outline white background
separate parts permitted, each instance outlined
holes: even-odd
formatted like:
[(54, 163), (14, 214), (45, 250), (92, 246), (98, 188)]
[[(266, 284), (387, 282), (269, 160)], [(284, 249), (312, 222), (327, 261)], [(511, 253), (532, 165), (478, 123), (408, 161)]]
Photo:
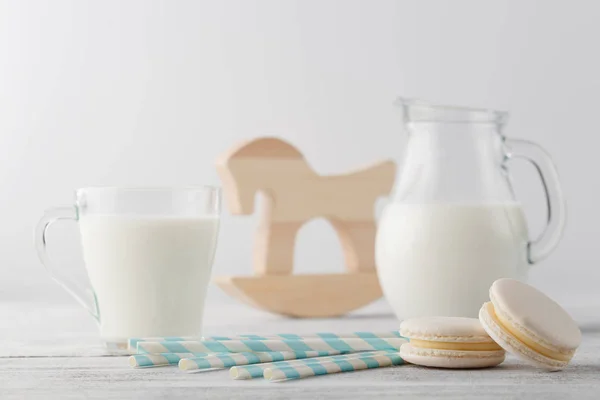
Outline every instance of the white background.
[[(285, 1), (12, 1), (0, 1), (0, 301), (24, 299), (72, 302), (43, 270), (32, 247), (33, 228), (46, 207), (72, 203), (74, 188), (92, 185), (182, 185), (219, 183), (214, 167), (215, 157), (241, 139), (277, 134), (295, 143), (320, 173), (336, 173), (384, 158), (401, 159), (405, 141), (400, 112), (390, 104), (397, 95), (414, 96), (446, 103), (508, 109), (512, 113), (507, 135), (538, 141), (555, 157), (568, 201), (568, 225), (563, 241), (551, 257), (531, 271), (532, 281), (561, 300), (577, 301), (579, 295), (593, 292), (600, 282), (598, 193), (600, 166), (598, 134), (600, 101), (600, 3), (595, 1)], [(224, 214), (214, 274), (250, 274), (252, 235), (258, 216), (234, 217)], [(299, 272), (342, 271), (341, 253), (331, 227), (317, 220), (301, 230), (296, 258)], [(545, 211), (539, 181), (529, 166), (514, 168), (519, 196), (525, 205), (534, 233), (538, 231)], [(82, 274), (75, 224), (55, 229), (55, 258), (68, 272)], [(209, 303), (227, 298), (213, 288)]]

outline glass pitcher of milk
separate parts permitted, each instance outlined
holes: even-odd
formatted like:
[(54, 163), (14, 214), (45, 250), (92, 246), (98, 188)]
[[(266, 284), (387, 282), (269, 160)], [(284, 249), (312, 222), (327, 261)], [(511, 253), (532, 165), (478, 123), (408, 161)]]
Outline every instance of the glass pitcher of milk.
[[(488, 298), (489, 287), (496, 279), (506, 277), (525, 279), (529, 266), (545, 258), (558, 245), (565, 222), (565, 207), (556, 169), (549, 155), (536, 144), (528, 141), (506, 138), (503, 133), (508, 114), (491, 110), (441, 106), (417, 100), (400, 99), (409, 136), (404, 162), (398, 173), (391, 203), (386, 206), (379, 222), (376, 244), (376, 260), (380, 282), (384, 293), (399, 319), (422, 316), (453, 316), (476, 317), (481, 306)], [(522, 208), (514, 195), (510, 182), (509, 163), (514, 157), (528, 160), (538, 170), (547, 198), (547, 226), (538, 239), (530, 240)]]
[[(101, 337), (110, 349), (126, 348), (128, 337), (200, 336), (206, 294), (216, 246), (220, 211), (220, 188), (206, 186), (183, 188), (117, 188), (109, 187), (77, 189), (75, 205), (48, 209), (39, 223), (36, 232), (36, 245), (40, 259), (55, 280), (76, 298), (91, 314), (99, 324)], [(89, 282), (78, 282), (56, 268), (48, 257), (47, 248), (49, 226), (59, 220), (75, 220), (79, 227), (84, 260)]]

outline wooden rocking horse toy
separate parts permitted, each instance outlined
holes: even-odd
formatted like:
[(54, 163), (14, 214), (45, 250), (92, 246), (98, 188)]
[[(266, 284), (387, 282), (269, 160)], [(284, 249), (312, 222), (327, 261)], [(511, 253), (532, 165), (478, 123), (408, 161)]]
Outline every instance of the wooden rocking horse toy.
[[(295, 317), (322, 317), (339, 316), (374, 301), (382, 295), (375, 269), (374, 252), (375, 232), (374, 205), (378, 197), (388, 195), (394, 182), (395, 166), (391, 160), (352, 173), (333, 176), (320, 176), (309, 166), (304, 157), (293, 145), (276, 138), (261, 138), (241, 144), (219, 158), (217, 168), (222, 181), (225, 199), (231, 214), (244, 215), (253, 213), (255, 193), (260, 190), (266, 199), (255, 243), (254, 276), (216, 277), (217, 284), (230, 295), (258, 307), (272, 312)], [(319, 216), (326, 219), (333, 225), (342, 245), (347, 273), (334, 274), (292, 275), (295, 235), (304, 223)]]

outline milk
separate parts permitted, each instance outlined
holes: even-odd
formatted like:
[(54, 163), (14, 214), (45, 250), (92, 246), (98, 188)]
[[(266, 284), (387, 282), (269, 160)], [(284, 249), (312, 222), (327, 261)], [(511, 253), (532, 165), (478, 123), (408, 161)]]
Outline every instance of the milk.
[(522, 210), (518, 203), (481, 205), (441, 204), (411, 204), (395, 203), (387, 206), (379, 223), (376, 247), (376, 259), (380, 281), (385, 295), (399, 319), (422, 316), (456, 316), (477, 317), (481, 305), (489, 299), (488, 290), (493, 281), (501, 277), (523, 278), (527, 268), (527, 251), (528, 231)]
[(95, 293), (100, 314), (101, 336), (108, 342), (121, 342), (130, 337), (157, 336), (192, 336), (200, 334), (206, 291), (209, 280), (216, 243), (218, 227), (218, 217), (142, 217), (111, 215), (83, 215), (79, 221), (84, 258), (88, 274)]

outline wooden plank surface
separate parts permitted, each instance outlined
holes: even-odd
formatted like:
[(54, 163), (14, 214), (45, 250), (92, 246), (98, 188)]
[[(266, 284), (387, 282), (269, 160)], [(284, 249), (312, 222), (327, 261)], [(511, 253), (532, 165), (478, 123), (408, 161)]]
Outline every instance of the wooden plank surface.
[[(546, 399), (561, 398), (596, 399), (600, 397), (600, 317), (595, 309), (578, 309), (573, 312), (584, 332), (584, 341), (571, 366), (563, 372), (548, 373), (526, 366), (511, 356), (500, 368), (466, 371), (429, 369), (408, 365), (383, 369), (325, 376), (281, 383), (269, 383), (262, 380), (232, 381), (225, 371), (210, 371), (186, 375), (175, 368), (131, 369), (123, 357), (106, 356), (100, 357), (68, 355), (103, 354), (92, 321), (78, 308), (67, 306), (60, 307), (25, 303), (2, 303), (0, 309), (0, 399), (74, 398), (129, 399), (151, 399), (185, 397), (220, 399), (265, 399), (296, 398), (300, 399), (407, 398), (419, 397), (452, 399), (511, 398), (535, 398)], [(207, 309), (206, 334), (258, 333), (375, 330), (393, 329), (397, 324), (384, 303), (379, 303), (341, 319), (295, 320), (271, 315), (239, 306), (214, 306)]]

